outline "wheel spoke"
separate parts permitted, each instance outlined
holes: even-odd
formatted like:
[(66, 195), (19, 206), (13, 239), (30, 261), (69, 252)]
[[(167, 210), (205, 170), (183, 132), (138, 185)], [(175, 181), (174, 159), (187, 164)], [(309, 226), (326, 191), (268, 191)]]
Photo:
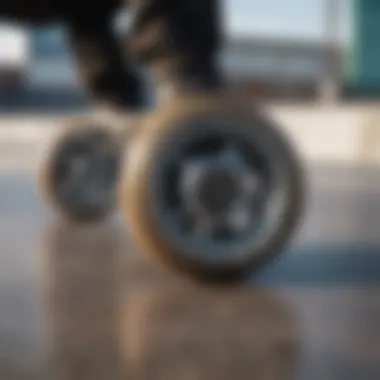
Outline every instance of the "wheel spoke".
[(236, 143), (229, 143), (226, 148), (221, 151), (218, 158), (221, 165), (232, 168), (240, 168), (244, 166), (245, 166), (244, 160)]
[(235, 204), (227, 214), (225, 220), (225, 224), (227, 228), (231, 230), (234, 234), (239, 233), (248, 229), (252, 223), (254, 219), (253, 213), (251, 209), (249, 208), (247, 204), (243, 203)]
[(192, 235), (197, 238), (208, 238), (213, 235), (214, 227), (215, 227), (213, 222), (211, 218), (205, 217), (201, 217), (203, 218), (198, 218), (195, 222), (194, 227), (192, 230)]
[(241, 177), (240, 182), (240, 196), (243, 202), (245, 202), (249, 205), (251, 205), (263, 195), (263, 185), (258, 176), (251, 172), (250, 173), (246, 173)]

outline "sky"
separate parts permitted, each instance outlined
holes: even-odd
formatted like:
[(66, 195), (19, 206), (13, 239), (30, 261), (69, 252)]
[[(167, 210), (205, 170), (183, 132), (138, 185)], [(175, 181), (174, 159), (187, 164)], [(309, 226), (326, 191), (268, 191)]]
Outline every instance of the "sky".
[[(317, 40), (324, 38), (323, 29), (323, 7), (326, 3), (326, 0), (224, 0), (224, 10), (225, 24), (229, 34), (248, 35), (273, 35), (277, 37), (293, 37)], [(339, 0), (340, 4), (339, 37), (343, 42), (349, 38), (349, 4), (350, 0)]]
[[(224, 9), (224, 22), (226, 29), (228, 35), (269, 36), (282, 37), (287, 38), (292, 37), (306, 39), (320, 40), (325, 38), (323, 31), (323, 7), (328, 0), (217, 0), (222, 2)], [(349, 39), (349, 4), (354, 0), (334, 0), (339, 2), (340, 6), (339, 34), (339, 38), (343, 43)]]

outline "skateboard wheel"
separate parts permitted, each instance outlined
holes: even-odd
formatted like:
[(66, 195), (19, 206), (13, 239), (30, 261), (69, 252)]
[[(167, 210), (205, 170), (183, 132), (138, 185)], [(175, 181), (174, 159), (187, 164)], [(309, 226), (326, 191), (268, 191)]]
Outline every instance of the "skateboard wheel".
[(68, 219), (75, 222), (96, 222), (106, 218), (114, 209), (116, 197), (115, 190), (119, 169), (121, 148), (116, 133), (111, 129), (95, 123), (83, 123), (78, 123), (67, 129), (56, 140), (49, 151), (41, 171), (41, 177), (42, 191), (46, 198), (51, 203)]
[(242, 280), (278, 254), (295, 232), (303, 206), (303, 182), (299, 162), (286, 138), (262, 112), (224, 99), (214, 99), (206, 97), (179, 100), (167, 107), (163, 107), (148, 118), (130, 148), (120, 184), (120, 204), (132, 237), (142, 251), (152, 255), (167, 264), (202, 281), (231, 281)]

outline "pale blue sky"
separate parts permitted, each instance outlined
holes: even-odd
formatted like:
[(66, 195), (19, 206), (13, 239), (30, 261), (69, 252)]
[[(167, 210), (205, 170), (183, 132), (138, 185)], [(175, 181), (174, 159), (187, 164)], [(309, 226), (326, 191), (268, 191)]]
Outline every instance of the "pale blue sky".
[[(225, 22), (229, 33), (238, 34), (261, 34), (288, 37), (295, 37), (309, 39), (319, 39), (323, 38), (323, 6), (326, 0), (224, 0), (224, 6)], [(341, 5), (341, 16), (339, 26), (340, 35), (342, 40), (347, 39), (349, 34), (348, 21), (348, 5), (350, 0), (339, 0)]]

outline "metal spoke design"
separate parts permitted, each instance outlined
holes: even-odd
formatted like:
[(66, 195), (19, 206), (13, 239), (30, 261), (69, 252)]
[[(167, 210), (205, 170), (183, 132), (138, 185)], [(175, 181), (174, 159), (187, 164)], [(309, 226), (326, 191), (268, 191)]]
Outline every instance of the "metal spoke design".
[(179, 207), (175, 210), (180, 226), (186, 226), (183, 232), (197, 239), (208, 240), (217, 239), (220, 234), (224, 237), (235, 238), (248, 231), (259, 219), (260, 209), (264, 202), (265, 191), (264, 180), (255, 166), (247, 159), (237, 143), (226, 143), (223, 148), (212, 154), (208, 152), (199, 153), (190, 157), (183, 159), (179, 166), (179, 174), (177, 183), (180, 200)]
[(76, 141), (68, 141), (63, 143), (57, 158), (57, 166), (59, 173), (57, 180), (57, 191), (61, 199), (67, 204), (82, 206), (95, 207), (102, 206), (113, 199), (114, 182), (117, 168), (117, 158), (115, 154), (115, 148), (101, 136), (89, 136), (87, 139), (83, 138)]

